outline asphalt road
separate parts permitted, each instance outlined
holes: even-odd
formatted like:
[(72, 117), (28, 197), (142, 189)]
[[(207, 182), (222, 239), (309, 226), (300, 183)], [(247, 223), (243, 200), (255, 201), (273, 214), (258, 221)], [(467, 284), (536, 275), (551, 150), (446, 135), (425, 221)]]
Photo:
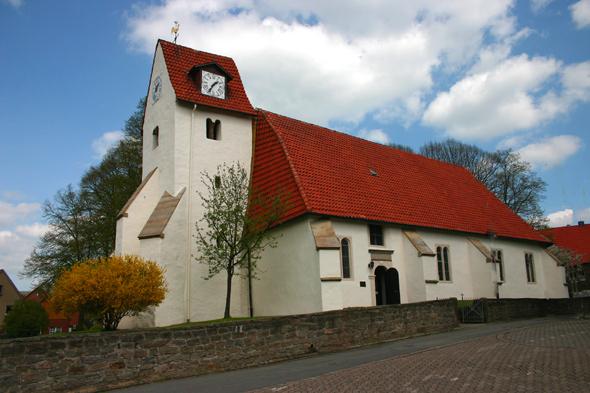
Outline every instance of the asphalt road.
[(463, 325), (459, 328), (450, 332), (406, 339), (340, 352), (325, 354), (258, 367), (194, 377), (178, 379), (114, 390), (119, 393), (186, 393), (205, 392), (209, 393), (224, 392), (242, 392), (276, 386), (283, 386), (270, 391), (280, 391), (289, 382), (300, 381), (345, 369), (353, 368), (375, 362), (393, 358), (402, 355), (442, 348), (464, 342), (481, 338), (498, 335), (502, 333), (526, 327), (532, 327), (549, 323), (556, 320), (548, 318), (541, 318), (501, 323)]

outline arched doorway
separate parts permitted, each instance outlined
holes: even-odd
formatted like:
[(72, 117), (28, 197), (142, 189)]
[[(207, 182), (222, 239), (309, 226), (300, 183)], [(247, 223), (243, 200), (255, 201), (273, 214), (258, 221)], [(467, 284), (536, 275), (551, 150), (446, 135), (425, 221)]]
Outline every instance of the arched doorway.
[(378, 266), (375, 270), (375, 287), (376, 305), (396, 304), (400, 304), (399, 276), (398, 271), (394, 268), (387, 268), (383, 266)]

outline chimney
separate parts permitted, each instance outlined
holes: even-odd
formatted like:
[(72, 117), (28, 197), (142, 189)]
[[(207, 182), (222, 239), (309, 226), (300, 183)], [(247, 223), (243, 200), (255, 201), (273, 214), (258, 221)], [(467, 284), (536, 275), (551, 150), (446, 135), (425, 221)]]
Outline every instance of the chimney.
[(585, 222), (583, 221), (578, 221), (578, 226), (584, 226), (585, 224)]

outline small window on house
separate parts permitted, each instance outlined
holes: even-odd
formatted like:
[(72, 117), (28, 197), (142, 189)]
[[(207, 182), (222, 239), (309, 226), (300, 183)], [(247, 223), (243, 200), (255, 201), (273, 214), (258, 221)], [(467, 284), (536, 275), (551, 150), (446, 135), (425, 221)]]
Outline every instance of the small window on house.
[(3, 287), (4, 286), (0, 285), (0, 296), (2, 296), (3, 292)]
[(221, 180), (220, 176), (215, 176), (214, 179), (214, 185), (216, 189), (220, 187), (221, 187)]
[(383, 233), (383, 229), (381, 225), (370, 224), (369, 226), (370, 238), (370, 244), (373, 245), (384, 245)]
[(451, 281), (450, 269), (449, 254), (449, 250), (447, 246), (438, 246), (436, 250), (437, 258), (437, 262), (439, 281)]
[(499, 277), (499, 281), (503, 282), (504, 280), (505, 282), (504, 267), (503, 254), (502, 250), (497, 249), (493, 249), (495, 250), (492, 250), (494, 261), (496, 264)]
[(5, 309), (5, 313), (7, 314), (8, 313), (12, 310), (12, 305), (7, 305)]
[(159, 146), (159, 126), (155, 127), (152, 133), (152, 148), (155, 149)]
[(206, 135), (207, 139), (218, 140), (220, 140), (221, 132), (221, 122), (222, 121), (218, 120), (213, 121), (212, 119), (208, 118), (206, 121)]
[(530, 283), (536, 283), (534, 267), (533, 254), (531, 253), (525, 253), (525, 263), (527, 278), (527, 282)]
[(342, 277), (345, 278), (349, 278), (351, 277), (350, 270), (350, 242), (347, 238), (341, 240), (341, 253), (342, 273)]

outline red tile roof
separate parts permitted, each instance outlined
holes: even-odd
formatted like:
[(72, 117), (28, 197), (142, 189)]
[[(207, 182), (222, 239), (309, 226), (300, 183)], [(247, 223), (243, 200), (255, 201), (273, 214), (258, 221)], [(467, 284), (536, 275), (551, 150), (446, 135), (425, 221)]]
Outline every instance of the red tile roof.
[(268, 193), (287, 192), (290, 198), (289, 208), (283, 216), (283, 222), (306, 213), (314, 213), (332, 216), (480, 234), (495, 233), (500, 237), (524, 239), (548, 243), (547, 240), (501, 202), (464, 168), (434, 160), (269, 112), (258, 110), (257, 128), (252, 179), (254, 189)]
[(583, 225), (559, 227), (539, 231), (552, 241), (559, 247), (567, 249), (581, 257), (581, 263), (590, 263), (590, 224), (583, 224)]
[[(158, 43), (162, 48), (170, 79), (176, 95), (177, 99), (193, 103), (201, 104), (206, 106), (255, 115), (256, 113), (249, 100), (244, 89), (238, 70), (232, 58), (199, 51), (163, 40), (159, 40)], [(194, 67), (211, 63), (218, 64), (222, 69), (228, 73), (231, 78), (227, 83), (228, 89), (226, 99), (220, 99), (201, 94), (200, 90), (191, 79), (188, 72)]]

